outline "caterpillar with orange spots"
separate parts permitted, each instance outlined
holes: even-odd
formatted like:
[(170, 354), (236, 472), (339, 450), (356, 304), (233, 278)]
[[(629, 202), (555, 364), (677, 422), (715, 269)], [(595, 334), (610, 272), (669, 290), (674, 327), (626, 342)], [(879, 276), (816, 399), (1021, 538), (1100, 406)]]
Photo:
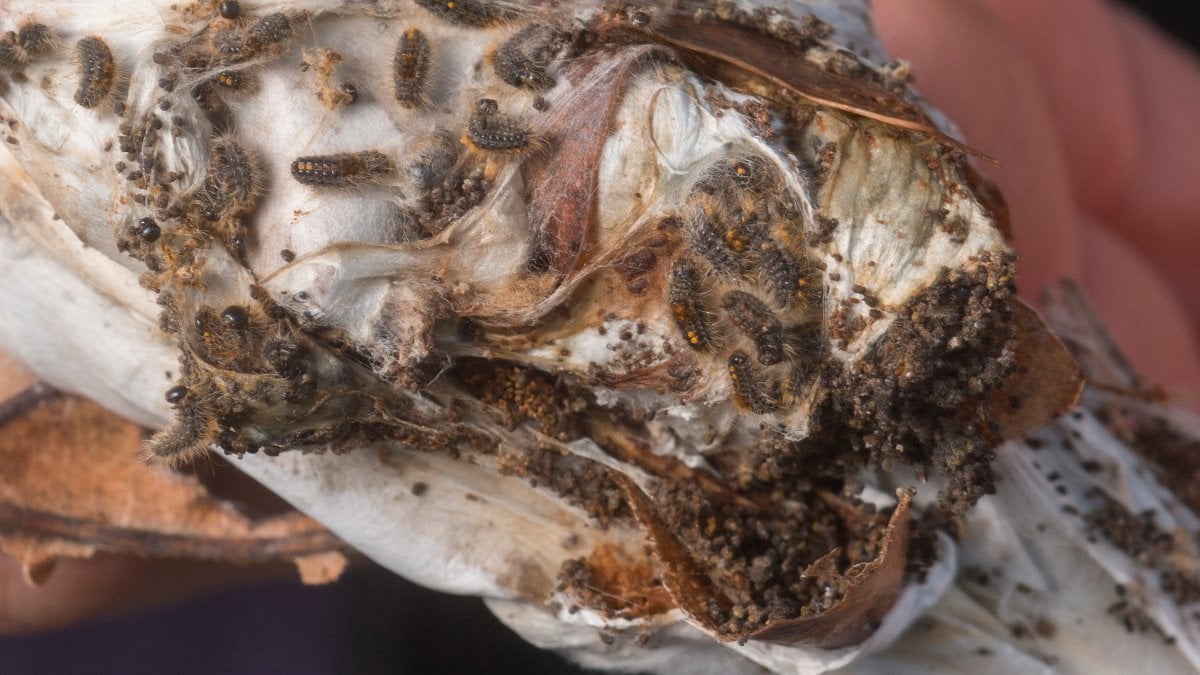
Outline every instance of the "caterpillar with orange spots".
[(693, 350), (710, 350), (713, 344), (713, 334), (709, 322), (699, 301), (700, 279), (697, 269), (689, 260), (678, 260), (671, 271), (668, 295), (668, 302), (672, 316), (687, 343)]
[(410, 109), (419, 107), (428, 101), (426, 87), (431, 61), (431, 48), (428, 39), (420, 30), (410, 27), (399, 37), (393, 60), (393, 78), (395, 99), (401, 106)]
[(116, 64), (112, 53), (106, 42), (100, 36), (89, 36), (78, 41), (76, 48), (80, 70), (80, 81), (74, 96), (76, 103), (85, 108), (94, 109), (109, 100), (112, 95), (117, 73)]
[(391, 173), (394, 169), (392, 161), (384, 154), (374, 149), (352, 153), (343, 153), (330, 155), (301, 157), (293, 161), (291, 167), (292, 176), (301, 184), (317, 187), (340, 189), (352, 188)]

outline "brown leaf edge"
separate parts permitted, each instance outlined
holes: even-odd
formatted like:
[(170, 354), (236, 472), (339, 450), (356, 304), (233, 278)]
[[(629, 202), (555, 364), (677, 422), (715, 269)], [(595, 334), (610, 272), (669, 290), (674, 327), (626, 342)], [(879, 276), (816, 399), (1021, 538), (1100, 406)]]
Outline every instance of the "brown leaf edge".
[(598, 27), (597, 31), (606, 39), (617, 39), (621, 36), (640, 36), (676, 48), (682, 58), (703, 72), (715, 72), (717, 78), (737, 89), (747, 73), (809, 102), (880, 122), (896, 128), (919, 133), (993, 164), (996, 160), (940, 131), (917, 106), (876, 85), (832, 74), (811, 62), (796, 48), (778, 39), (735, 24), (698, 22), (689, 15), (671, 14), (660, 20), (639, 27), (616, 18)]
[[(294, 511), (254, 521), (239, 512), (232, 503), (212, 497), (198, 480), (142, 464), (138, 454), (141, 437), (138, 427), (85, 400), (62, 396), (0, 423), (0, 549), (21, 560), (28, 583), (44, 582), (56, 559), (63, 557), (87, 558), (97, 551), (157, 558), (184, 558), (242, 564), (295, 561), (305, 582), (322, 583), (335, 579), (346, 564), (343, 542), (315, 521)], [(0, 379), (7, 379), (10, 373), (5, 368)]]
[[(631, 509), (638, 521), (645, 529), (656, 554), (664, 566), (662, 581), (677, 606), (686, 616), (720, 641), (747, 639), (787, 645), (835, 649), (859, 644), (871, 635), (894, 605), (904, 585), (910, 529), (910, 505), (912, 494), (909, 490), (897, 490), (898, 502), (888, 523), (879, 554), (874, 561), (853, 566), (846, 574), (850, 581), (849, 587), (842, 599), (826, 612), (814, 617), (774, 621), (747, 636), (721, 632), (711, 618), (708, 609), (712, 602), (727, 610), (732, 604), (730, 598), (720, 591), (661, 520), (648, 496), (630, 478), (613, 472), (613, 478), (627, 494)], [(823, 559), (814, 562), (810, 569), (819, 569)]]
[(1078, 402), (1085, 386), (1085, 378), (1073, 355), (1035, 310), (1019, 298), (1013, 301), (1013, 324), (1016, 331), (1017, 345), (1016, 349), (1017, 367), (1015, 373), (991, 397), (992, 420), (998, 425), (1000, 438), (1004, 440), (1020, 439), (1065, 413)]
[[(828, 649), (844, 648), (862, 643), (874, 632), (895, 604), (904, 586), (910, 536), (910, 505), (912, 494), (911, 490), (897, 490), (898, 502), (888, 523), (879, 555), (875, 560), (853, 566), (845, 573), (851, 583), (842, 599), (827, 611), (814, 617), (771, 622), (750, 635), (750, 639), (792, 646), (804, 645)], [(818, 559), (809, 569), (820, 567)]]

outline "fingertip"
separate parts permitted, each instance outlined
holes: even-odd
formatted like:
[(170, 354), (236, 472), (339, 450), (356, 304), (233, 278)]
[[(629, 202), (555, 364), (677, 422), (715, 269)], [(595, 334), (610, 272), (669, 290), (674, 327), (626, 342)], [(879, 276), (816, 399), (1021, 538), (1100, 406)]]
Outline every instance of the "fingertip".
[(961, 0), (879, 0), (875, 3), (877, 27), (892, 56), (912, 62), (918, 91), (959, 125), (968, 143), (1002, 162), (1000, 167), (980, 166), (982, 172), (997, 183), (1009, 204), (1014, 234), (1014, 244), (1020, 254), (1019, 283), (1023, 296), (1036, 299), (1042, 287), (1061, 277), (1078, 277), (1082, 268), (1082, 232), (1052, 116), (1042, 94), (1036, 72), (1026, 56), (987, 8)]
[(1161, 276), (1153, 264), (1119, 236), (1097, 222), (1090, 228), (1086, 244), (1086, 263), (1081, 282), (1097, 314), (1118, 346), (1148, 385), (1160, 385), (1169, 391), (1180, 392), (1194, 401), (1200, 393), (1200, 342), (1189, 320), (1185, 304), (1171, 286)]

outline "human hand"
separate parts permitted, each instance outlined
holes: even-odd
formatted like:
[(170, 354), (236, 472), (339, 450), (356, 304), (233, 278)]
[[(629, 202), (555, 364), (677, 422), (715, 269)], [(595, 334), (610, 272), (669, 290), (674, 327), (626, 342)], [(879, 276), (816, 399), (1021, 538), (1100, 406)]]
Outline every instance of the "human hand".
[(982, 167), (1008, 198), (1019, 261), (1021, 294), (1035, 300), (1043, 287), (1065, 277), (1078, 280), (1120, 347), (1148, 382), (1196, 396), (1200, 387), (1200, 349), (1196, 334), (1200, 319), (1200, 188), (1200, 135), (1194, 122), (1200, 117), (1200, 60), (1128, 10), (1099, 0), (1048, 3), (1037, 0), (874, 0), (877, 25), (890, 54), (912, 62), (918, 90), (961, 127), (968, 143), (1002, 162), (1000, 167)]

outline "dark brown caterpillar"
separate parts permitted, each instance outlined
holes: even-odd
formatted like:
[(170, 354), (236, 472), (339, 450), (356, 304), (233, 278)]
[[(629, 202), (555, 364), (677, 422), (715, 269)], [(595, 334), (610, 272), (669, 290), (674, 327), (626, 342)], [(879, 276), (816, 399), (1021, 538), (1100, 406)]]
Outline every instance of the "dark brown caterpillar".
[(207, 220), (219, 222), (218, 232), (232, 249), (238, 248), (236, 239), (244, 234), (236, 218), (253, 210), (264, 187), (261, 163), (255, 155), (228, 137), (219, 137), (213, 141), (209, 171), (204, 184), (197, 198), (201, 212)]
[(789, 252), (770, 241), (761, 246), (761, 273), (773, 291), (776, 301), (786, 307), (805, 305), (812, 309), (819, 307), (823, 296), (822, 273), (814, 266), (802, 263)]
[(296, 180), (305, 185), (329, 188), (351, 188), (393, 172), (393, 164), (387, 156), (374, 150), (353, 153), (344, 153), (322, 156), (301, 157), (292, 162), (291, 173)]
[(78, 41), (76, 48), (80, 66), (80, 81), (74, 99), (80, 106), (90, 109), (96, 108), (109, 99), (115, 82), (116, 74), (116, 65), (110, 49), (103, 39), (97, 36), (89, 36)]
[(195, 403), (177, 407), (176, 417), (168, 427), (158, 433), (147, 443), (146, 451), (152, 461), (169, 463), (180, 462), (203, 452), (216, 440), (220, 430), (214, 414)]
[(748, 240), (744, 241), (740, 235), (735, 236), (732, 223), (717, 224), (718, 218), (728, 220), (727, 214), (721, 214), (710, 198), (700, 193), (694, 193), (689, 204), (689, 234), (691, 242), (696, 251), (708, 261), (715, 271), (732, 275), (741, 274), (744, 270), (744, 265), (737, 255), (748, 244)]
[(215, 133), (220, 134), (226, 134), (233, 130), (233, 116), (230, 110), (212, 84), (208, 81), (203, 81), (192, 88), (191, 93), (193, 99), (204, 113), (206, 118), (212, 126)]
[(520, 124), (516, 119), (498, 112), (498, 104), (493, 99), (482, 99), (477, 102), (476, 107), (468, 122), (466, 137), (471, 144), (480, 150), (496, 152), (518, 152), (528, 147), (532, 139), (532, 132)]
[(730, 356), (727, 367), (733, 387), (734, 400), (740, 408), (759, 414), (767, 414), (776, 411), (779, 405), (777, 387), (769, 385), (762, 381), (760, 374), (756, 372), (748, 354), (741, 350), (736, 350)]
[(713, 345), (712, 332), (699, 300), (700, 287), (700, 276), (694, 265), (689, 261), (681, 259), (672, 268), (668, 294), (668, 301), (673, 318), (690, 347), (697, 350), (710, 350)]
[(27, 64), (32, 57), (43, 55), (54, 49), (56, 42), (54, 35), (46, 25), (31, 21), (27, 21), (22, 24), (17, 32), (8, 31), (0, 39), (0, 69), (17, 70)]
[(534, 91), (542, 91), (554, 85), (555, 79), (546, 73), (547, 67), (561, 47), (561, 33), (548, 24), (533, 24), (523, 29), (502, 43), (492, 55), (492, 62), (496, 74), (509, 85)]
[(409, 28), (401, 36), (398, 41), (393, 61), (393, 74), (395, 98), (401, 106), (412, 109), (424, 104), (428, 99), (425, 89), (431, 60), (431, 48), (428, 40), (421, 31), (415, 28)]
[(209, 48), (184, 49), (181, 53), (183, 63), (190, 68), (206, 68), (214, 64), (231, 65), (242, 63), (260, 56), (279, 56), (285, 51), (294, 35), (294, 29), (288, 16), (282, 13), (275, 13), (261, 17), (245, 28), (233, 26), (215, 32), (211, 35)]
[(791, 364), (791, 370), (785, 382), (785, 388), (788, 395), (794, 399), (803, 395), (807, 387), (815, 381), (819, 374), (820, 366), (827, 352), (828, 340), (819, 322), (810, 322), (789, 327), (785, 331), (785, 341)]
[(200, 69), (206, 68), (215, 63), (231, 65), (247, 61), (254, 55), (251, 49), (247, 46), (245, 36), (242, 31), (234, 29), (216, 31), (211, 38), (211, 54), (204, 49), (184, 50), (182, 61), (187, 67)]
[(32, 21), (26, 21), (20, 27), (17, 33), (16, 42), (29, 56), (40, 56), (55, 49), (56, 39), (49, 27), (44, 24)]
[(0, 40), (0, 69), (16, 70), (24, 66), (28, 61), (28, 55), (24, 49), (18, 44), (15, 33), (7, 32)]
[(245, 42), (246, 48), (256, 54), (264, 51), (277, 49), (293, 37), (293, 28), (288, 17), (282, 13), (274, 13), (262, 17), (253, 23), (247, 31)]
[(416, 4), (436, 15), (442, 19), (456, 25), (474, 28), (485, 28), (511, 16), (511, 12), (487, 0), (414, 0)]
[(729, 315), (735, 326), (754, 341), (759, 363), (766, 365), (774, 365), (783, 359), (784, 346), (782, 324), (766, 304), (749, 293), (734, 290), (726, 293), (722, 300), (722, 305)]

